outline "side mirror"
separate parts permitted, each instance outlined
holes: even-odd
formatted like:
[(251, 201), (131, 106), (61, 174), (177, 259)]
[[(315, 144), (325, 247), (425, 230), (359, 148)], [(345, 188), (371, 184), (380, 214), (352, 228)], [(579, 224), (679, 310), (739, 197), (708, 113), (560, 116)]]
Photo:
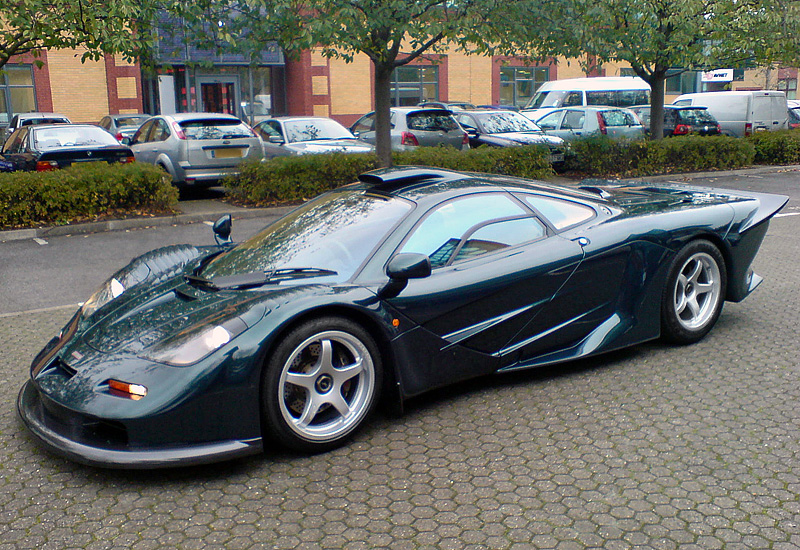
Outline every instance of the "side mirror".
[(277, 144), (283, 144), (286, 142), (285, 141), (281, 136), (277, 136), (271, 135), (268, 140), (270, 143)]
[(400, 253), (393, 257), (389, 262), (386, 269), (386, 273), (390, 279), (378, 292), (378, 297), (384, 299), (397, 297), (407, 285), (409, 279), (425, 278), (431, 275), (431, 266), (430, 259), (427, 255), (416, 253)]
[(132, 142), (132, 138), (126, 136), (122, 138), (120, 142), (124, 145), (130, 145), (134, 142)]
[(232, 244), (232, 241), (230, 237), (232, 229), (232, 218), (230, 214), (225, 214), (216, 221), (213, 226), (213, 230), (217, 244), (220, 246), (224, 246)]

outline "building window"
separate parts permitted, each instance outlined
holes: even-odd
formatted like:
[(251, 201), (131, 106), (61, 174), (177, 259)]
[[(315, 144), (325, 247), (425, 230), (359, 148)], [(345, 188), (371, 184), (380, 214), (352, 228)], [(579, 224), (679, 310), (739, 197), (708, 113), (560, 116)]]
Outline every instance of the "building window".
[(516, 67), (500, 67), (500, 104), (521, 107), (525, 105), (539, 87), (545, 82), (549, 80), (549, 68)]
[(671, 95), (678, 95), (697, 92), (698, 71), (682, 71), (678, 69), (672, 69), (668, 71), (665, 83), (665, 93)]
[(32, 69), (31, 65), (18, 65), (6, 64), (0, 72), (0, 126), (7, 127), (10, 120), (15, 114), (29, 112), (37, 110)]
[(393, 74), (391, 94), (393, 106), (414, 106), (423, 101), (434, 101), (439, 99), (439, 83), (438, 66), (404, 66), (396, 68)]
[(787, 99), (793, 100), (797, 99), (797, 78), (784, 78), (778, 80), (777, 89), (785, 92)]

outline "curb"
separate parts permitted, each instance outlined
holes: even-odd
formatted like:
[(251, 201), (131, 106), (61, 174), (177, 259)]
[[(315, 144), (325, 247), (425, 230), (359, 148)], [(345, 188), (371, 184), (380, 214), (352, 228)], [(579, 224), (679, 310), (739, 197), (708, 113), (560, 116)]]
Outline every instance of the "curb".
[(226, 213), (230, 213), (234, 219), (241, 219), (281, 215), (295, 207), (281, 207), (245, 209), (238, 207), (215, 209), (211, 211), (184, 213), (161, 217), (120, 219), (59, 226), (4, 231), (0, 231), (0, 242), (16, 241), (29, 239), (92, 233), (174, 225), (188, 224), (214, 220)]

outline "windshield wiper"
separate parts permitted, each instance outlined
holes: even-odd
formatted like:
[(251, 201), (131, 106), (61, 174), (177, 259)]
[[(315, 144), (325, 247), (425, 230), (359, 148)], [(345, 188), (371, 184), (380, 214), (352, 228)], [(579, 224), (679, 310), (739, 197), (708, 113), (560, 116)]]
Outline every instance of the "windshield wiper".
[(184, 277), (187, 283), (213, 290), (235, 289), (240, 290), (262, 286), (266, 284), (276, 284), (284, 281), (338, 275), (336, 271), (318, 268), (282, 268), (265, 272), (259, 271), (220, 277), (211, 280), (195, 275), (185, 275)]

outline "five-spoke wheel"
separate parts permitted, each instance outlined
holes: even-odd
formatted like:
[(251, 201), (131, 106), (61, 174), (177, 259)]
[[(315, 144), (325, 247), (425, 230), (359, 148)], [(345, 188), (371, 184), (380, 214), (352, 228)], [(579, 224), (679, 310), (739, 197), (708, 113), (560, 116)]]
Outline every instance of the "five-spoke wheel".
[(380, 358), (373, 338), (359, 325), (343, 318), (330, 317), (312, 320), (293, 330), (278, 346), (268, 363), (264, 378), (263, 407), (266, 424), (271, 434), (283, 444), (296, 450), (316, 452), (339, 446), (361, 425), (375, 404), (380, 387), (382, 371)]
[(678, 253), (672, 264), (662, 299), (662, 332), (665, 338), (677, 343), (691, 343), (702, 339), (714, 325), (721, 311), (724, 300), (727, 281), (724, 260), (718, 249), (710, 241), (698, 240), (688, 244)]

